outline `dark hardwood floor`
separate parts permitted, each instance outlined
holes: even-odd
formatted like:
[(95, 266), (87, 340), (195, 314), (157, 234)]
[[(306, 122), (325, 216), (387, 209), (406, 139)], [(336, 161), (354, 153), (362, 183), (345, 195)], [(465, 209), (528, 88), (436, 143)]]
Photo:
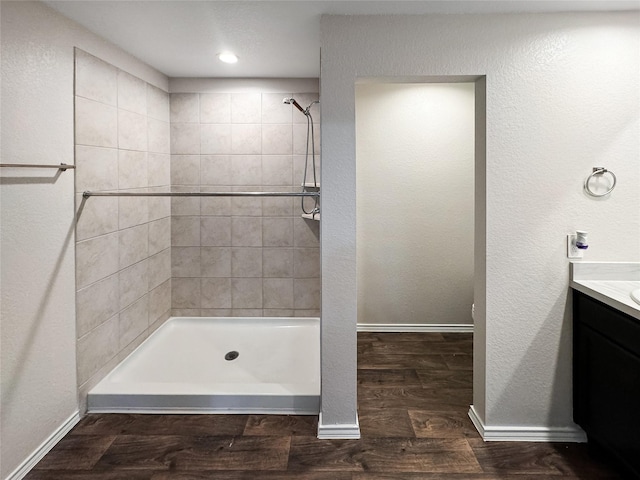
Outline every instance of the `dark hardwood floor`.
[(483, 442), (467, 416), (472, 397), (472, 338), (470, 334), (399, 334), (359, 333), (358, 338), (358, 379), (359, 417), (362, 436), (361, 440), (320, 440), (316, 439), (317, 417), (302, 416), (226, 415), (127, 415), (115, 414), (87, 415), (25, 478), (32, 480), (200, 480), (206, 479), (237, 480), (261, 479), (268, 480), (302, 479), (309, 480), (470, 480), (613, 479), (622, 478), (602, 460), (590, 458), (586, 444)]

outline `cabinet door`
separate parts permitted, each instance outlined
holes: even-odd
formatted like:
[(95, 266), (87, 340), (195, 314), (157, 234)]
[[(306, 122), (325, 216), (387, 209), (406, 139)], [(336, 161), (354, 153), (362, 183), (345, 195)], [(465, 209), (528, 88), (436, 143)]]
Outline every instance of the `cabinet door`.
[(590, 439), (596, 441), (609, 450), (640, 475), (640, 358), (616, 344), (584, 324), (576, 325), (576, 389), (574, 393), (576, 422), (584, 428)]

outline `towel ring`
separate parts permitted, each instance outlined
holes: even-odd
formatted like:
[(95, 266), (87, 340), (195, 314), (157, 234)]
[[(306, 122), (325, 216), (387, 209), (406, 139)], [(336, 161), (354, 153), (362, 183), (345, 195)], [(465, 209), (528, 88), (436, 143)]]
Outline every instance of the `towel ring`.
[[(602, 197), (607, 195), (612, 192), (616, 185), (617, 180), (615, 174), (611, 171), (603, 167), (593, 167), (592, 173), (587, 177), (584, 183), (584, 188), (587, 193), (591, 196), (596, 197)], [(591, 179), (596, 176), (603, 175), (608, 172), (612, 179), (612, 183), (609, 189), (603, 193), (596, 193), (591, 190), (590, 183)]]

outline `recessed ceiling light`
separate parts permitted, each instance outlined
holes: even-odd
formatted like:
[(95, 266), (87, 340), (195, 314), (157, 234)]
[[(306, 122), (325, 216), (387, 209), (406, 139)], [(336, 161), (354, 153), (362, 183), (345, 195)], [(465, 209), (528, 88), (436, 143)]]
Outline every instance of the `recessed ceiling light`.
[(222, 52), (218, 54), (218, 56), (219, 60), (225, 63), (234, 64), (232, 63), (237, 63), (238, 59), (236, 55), (231, 52), (225, 51), (227, 52)]

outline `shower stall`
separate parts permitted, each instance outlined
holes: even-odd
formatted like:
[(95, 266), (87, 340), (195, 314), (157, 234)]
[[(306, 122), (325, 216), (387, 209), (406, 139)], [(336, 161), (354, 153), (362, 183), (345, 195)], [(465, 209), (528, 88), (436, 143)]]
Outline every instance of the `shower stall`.
[(256, 82), (238, 80), (238, 86), (221, 88), (214, 79), (204, 83), (182, 79), (167, 93), (83, 51), (76, 50), (76, 221), (77, 339), (78, 378), (81, 406), (93, 411), (268, 413), (318, 413), (320, 373), (319, 335), (320, 281), (319, 248), (320, 203), (317, 81), (275, 80)]

